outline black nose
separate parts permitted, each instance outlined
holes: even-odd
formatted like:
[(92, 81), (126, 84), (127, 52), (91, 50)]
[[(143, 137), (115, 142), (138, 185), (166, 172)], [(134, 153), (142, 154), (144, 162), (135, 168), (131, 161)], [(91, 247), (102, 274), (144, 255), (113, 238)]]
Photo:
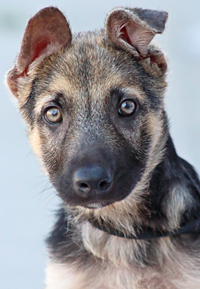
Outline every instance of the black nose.
[(108, 192), (112, 185), (112, 178), (109, 172), (105, 168), (94, 166), (96, 167), (84, 167), (80, 168), (74, 172), (73, 177), (74, 185), (75, 189), (79, 196), (80, 195), (86, 197), (90, 196), (92, 193), (99, 194), (99, 195)]

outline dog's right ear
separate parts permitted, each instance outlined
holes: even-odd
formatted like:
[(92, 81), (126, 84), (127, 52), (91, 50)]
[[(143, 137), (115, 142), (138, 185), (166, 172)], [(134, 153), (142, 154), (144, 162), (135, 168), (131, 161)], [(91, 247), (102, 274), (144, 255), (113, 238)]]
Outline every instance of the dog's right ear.
[(48, 7), (41, 10), (34, 16), (30, 19), (26, 28), (22, 41), (21, 47), (15, 63), (13, 67), (8, 71), (6, 78), (7, 83), (9, 88), (14, 95), (18, 98), (18, 93), (19, 79), (24, 77), (28, 77), (29, 73), (29, 68), (31, 64), (35, 61), (39, 63), (46, 57), (69, 45), (71, 42), (72, 36), (70, 28), (68, 23), (65, 17), (62, 12), (58, 9), (54, 7)]
[(160, 34), (164, 31), (166, 22), (168, 17), (168, 13), (164, 11), (151, 10), (147, 9), (135, 8), (128, 8), (120, 7), (112, 10), (107, 17), (105, 24), (105, 28), (107, 39), (110, 43), (110, 44), (121, 48), (126, 51), (128, 51), (138, 59), (141, 60), (140, 62), (147, 72), (155, 76), (159, 76), (164, 75), (167, 70), (167, 65), (165, 57), (163, 53), (159, 49), (151, 47), (150, 44), (152, 40), (156, 34)]
[(148, 47), (151, 41), (155, 35), (163, 32), (165, 28), (165, 24), (168, 17), (168, 13), (163, 11), (151, 10), (148, 9), (134, 8), (133, 9), (129, 8), (120, 7), (112, 10), (108, 16), (105, 23), (105, 30), (109, 41), (122, 48), (129, 51), (136, 56), (140, 57), (145, 58), (148, 53)]

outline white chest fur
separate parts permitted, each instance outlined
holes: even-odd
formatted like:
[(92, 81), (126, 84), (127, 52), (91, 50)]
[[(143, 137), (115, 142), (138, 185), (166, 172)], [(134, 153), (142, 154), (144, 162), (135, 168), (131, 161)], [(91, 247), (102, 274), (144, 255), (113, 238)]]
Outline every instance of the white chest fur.
[(146, 268), (142, 269), (134, 268), (129, 269), (127, 268), (116, 268), (112, 267), (106, 268), (100, 268), (97, 264), (84, 271), (74, 265), (73, 267), (69, 264), (60, 264), (53, 262), (48, 265), (46, 273), (47, 273), (46, 282), (46, 289), (117, 289), (188, 289), (200, 289), (200, 284), (199, 277), (197, 272), (187, 270), (186, 266), (183, 266), (177, 270), (177, 264), (173, 264), (173, 266), (168, 266), (171, 264), (166, 264), (161, 272), (156, 271), (154, 268)]

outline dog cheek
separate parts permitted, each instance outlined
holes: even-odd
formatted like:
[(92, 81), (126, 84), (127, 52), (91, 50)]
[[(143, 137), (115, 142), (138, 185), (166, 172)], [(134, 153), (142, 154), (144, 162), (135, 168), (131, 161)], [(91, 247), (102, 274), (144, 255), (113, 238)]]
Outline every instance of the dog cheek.
[(46, 174), (44, 175), (48, 175), (48, 173), (45, 165), (44, 164), (43, 160), (42, 145), (40, 135), (39, 129), (38, 127), (34, 127), (29, 134), (29, 140), (33, 150), (35, 154), (38, 158), (43, 171)]
[(38, 127), (35, 127), (31, 132), (30, 134), (29, 132), (29, 140), (34, 151), (37, 157), (40, 159), (42, 158), (41, 143), (41, 141), (39, 135), (39, 131)]
[(58, 153), (56, 147), (57, 146), (53, 144), (52, 140), (45, 136), (45, 134), (41, 128), (37, 126), (36, 126), (29, 131), (29, 140), (34, 152), (38, 158), (43, 171), (45, 175), (49, 176), (53, 173), (58, 170), (59, 163), (61, 163), (60, 158), (58, 158)]

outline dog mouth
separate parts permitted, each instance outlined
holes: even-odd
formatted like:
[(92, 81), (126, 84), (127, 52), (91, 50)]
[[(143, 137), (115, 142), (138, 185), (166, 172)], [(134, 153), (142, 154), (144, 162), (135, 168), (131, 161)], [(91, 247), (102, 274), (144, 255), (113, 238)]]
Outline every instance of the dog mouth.
[(84, 207), (90, 209), (100, 209), (109, 205), (113, 203), (114, 202), (98, 202), (96, 203), (92, 203), (81, 205)]

